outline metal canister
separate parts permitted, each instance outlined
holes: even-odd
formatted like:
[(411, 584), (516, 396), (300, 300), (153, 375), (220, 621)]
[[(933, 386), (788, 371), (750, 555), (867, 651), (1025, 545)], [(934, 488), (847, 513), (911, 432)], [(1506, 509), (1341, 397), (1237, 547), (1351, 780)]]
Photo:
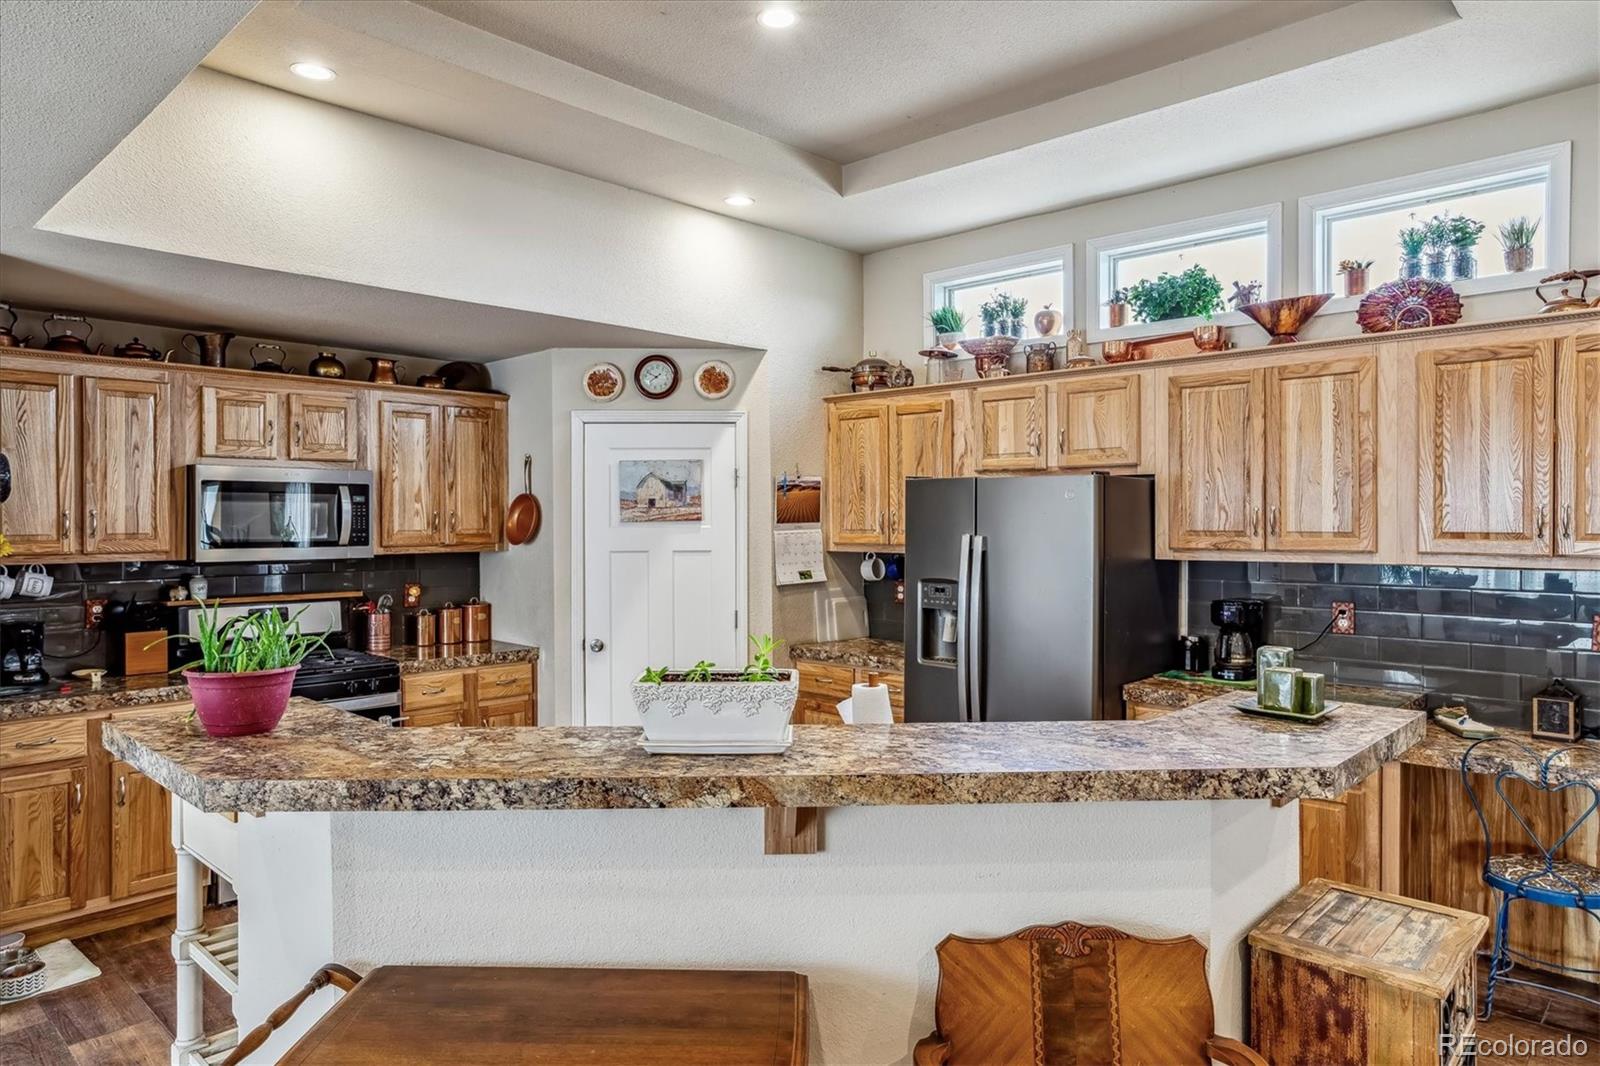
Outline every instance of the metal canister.
[(351, 607), (348, 616), (347, 643), (352, 650), (366, 650), (371, 615), (376, 605), (370, 601), (361, 601)]
[(431, 648), (438, 643), (437, 617), (431, 609), (422, 608), (407, 615), (406, 622), (407, 633), (406, 638), (409, 645), (421, 648)]
[(366, 649), (371, 652), (381, 652), (389, 650), (392, 645), (392, 613), (391, 609), (392, 599), (388, 594), (383, 594), (367, 619), (367, 636)]
[(438, 627), (439, 643), (443, 645), (457, 645), (463, 642), (464, 613), (462, 608), (451, 603), (446, 603), (438, 612)]
[(464, 620), (463, 625), (465, 641), (470, 644), (484, 643), (491, 640), (491, 609), (489, 604), (483, 602), (477, 597), (472, 597), (463, 608)]

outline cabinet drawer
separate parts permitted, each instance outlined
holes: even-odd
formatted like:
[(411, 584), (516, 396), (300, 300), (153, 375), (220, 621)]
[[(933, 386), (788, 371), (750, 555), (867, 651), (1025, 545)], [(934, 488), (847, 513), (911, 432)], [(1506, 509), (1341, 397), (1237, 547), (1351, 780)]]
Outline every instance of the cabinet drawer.
[(516, 663), (511, 665), (480, 668), (477, 672), (477, 698), (481, 701), (497, 700), (528, 695), (532, 690), (532, 669), (530, 663)]
[(87, 754), (87, 730), (84, 718), (65, 718), (28, 720), (0, 725), (0, 768), (5, 769), (83, 757)]
[(536, 725), (532, 701), (524, 697), (501, 700), (480, 701), (478, 708), (478, 725), (487, 728), (510, 727), (530, 727)]
[(792, 722), (797, 725), (842, 725), (843, 723), (834, 704), (816, 699), (801, 698), (797, 700)]
[(402, 708), (405, 713), (432, 708), (446, 708), (457, 710), (465, 704), (465, 673), (457, 671), (425, 674), (402, 678)]
[(403, 709), (404, 727), (460, 726), (461, 722), (461, 711), (455, 707), (436, 707), (436, 708), (416, 710), (409, 708)]
[(852, 686), (855, 680), (855, 671), (851, 668), (811, 662), (799, 662), (797, 666), (799, 677), (799, 691), (802, 696), (828, 702), (830, 706), (840, 700), (850, 697)]

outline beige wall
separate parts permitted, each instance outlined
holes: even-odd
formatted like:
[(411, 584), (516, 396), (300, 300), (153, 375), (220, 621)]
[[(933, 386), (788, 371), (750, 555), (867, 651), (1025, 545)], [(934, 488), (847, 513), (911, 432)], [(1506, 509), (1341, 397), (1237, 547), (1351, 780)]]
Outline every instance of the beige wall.
[[(1086, 260), (1086, 242), (1093, 238), (1281, 201), (1284, 221), (1283, 279), (1286, 296), (1306, 291), (1298, 276), (1298, 198), (1562, 141), (1572, 141), (1571, 265), (1577, 269), (1600, 265), (1600, 86), (1590, 86), (1500, 109), (1160, 189), (1079, 206), (868, 255), (864, 262), (864, 347), (919, 365), (914, 353), (923, 346), (924, 274), (1073, 242), (1076, 325), (1088, 323), (1087, 292), (1093, 265)], [(1466, 297), (1467, 319), (1493, 319), (1534, 311), (1539, 307), (1530, 291), (1518, 291)], [(1312, 338), (1358, 333), (1353, 312), (1318, 316), (1301, 336)], [(1240, 342), (1265, 336), (1248, 324), (1234, 330)]]

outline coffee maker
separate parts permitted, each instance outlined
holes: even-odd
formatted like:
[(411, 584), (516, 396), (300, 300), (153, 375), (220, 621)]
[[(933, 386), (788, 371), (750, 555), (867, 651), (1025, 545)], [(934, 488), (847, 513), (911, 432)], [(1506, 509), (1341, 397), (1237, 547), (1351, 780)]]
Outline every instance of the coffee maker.
[(1211, 619), (1220, 628), (1216, 639), (1212, 673), (1216, 679), (1234, 681), (1250, 681), (1256, 678), (1256, 651), (1263, 643), (1266, 603), (1256, 599), (1219, 599), (1211, 603)]
[(49, 679), (44, 667), (44, 626), (38, 622), (9, 622), (0, 625), (0, 687), (28, 687), (45, 685)]

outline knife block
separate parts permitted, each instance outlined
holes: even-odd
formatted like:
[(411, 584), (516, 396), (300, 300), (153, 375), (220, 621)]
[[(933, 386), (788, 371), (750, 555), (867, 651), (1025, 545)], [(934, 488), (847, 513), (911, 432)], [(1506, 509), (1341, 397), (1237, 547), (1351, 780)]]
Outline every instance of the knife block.
[(165, 674), (169, 668), (168, 645), (165, 639), (169, 633), (164, 630), (129, 631), (112, 634), (111, 646), (108, 652), (108, 666), (111, 674), (125, 676), (148, 674)]

